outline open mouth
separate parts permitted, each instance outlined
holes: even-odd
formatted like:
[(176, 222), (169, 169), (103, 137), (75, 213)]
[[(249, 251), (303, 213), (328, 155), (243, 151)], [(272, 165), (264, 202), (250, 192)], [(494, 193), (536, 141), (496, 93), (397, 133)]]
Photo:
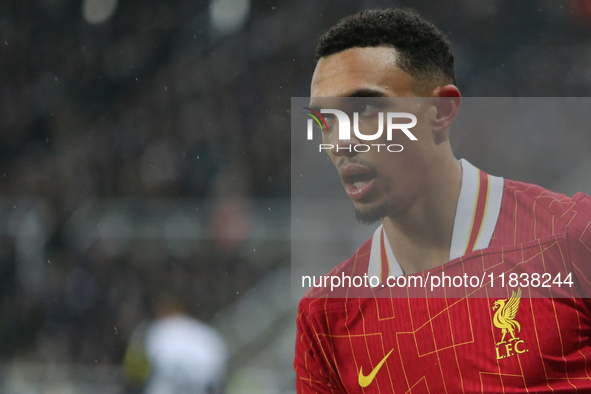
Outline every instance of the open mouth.
[(345, 183), (352, 186), (352, 188), (356, 189), (360, 189), (373, 179), (376, 176), (373, 174), (366, 173), (362, 174), (358, 174), (345, 177)]
[(374, 171), (365, 166), (354, 164), (350, 164), (339, 169), (339, 174), (349, 197), (354, 200), (359, 200), (367, 197), (370, 193), (373, 187), (376, 175)]

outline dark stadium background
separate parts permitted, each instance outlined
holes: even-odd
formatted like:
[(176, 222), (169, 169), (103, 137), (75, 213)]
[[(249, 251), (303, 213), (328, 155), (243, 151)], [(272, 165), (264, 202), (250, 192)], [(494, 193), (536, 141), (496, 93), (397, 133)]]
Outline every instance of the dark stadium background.
[[(316, 40), (320, 34), (344, 15), (375, 7), (412, 5), (450, 37), (456, 54), (458, 84), (464, 96), (588, 96), (591, 89), (591, 3), (585, 0), (428, 0), (408, 1), (166, 0), (57, 0), (0, 1), (0, 391), (8, 393), (123, 393), (120, 365), (132, 330), (151, 316), (150, 305), (160, 292), (172, 289), (181, 294), (192, 314), (216, 326), (227, 340), (231, 355), (228, 393), (294, 393), (292, 366), (296, 305), (289, 292), (290, 97), (308, 95)], [(577, 130), (576, 151), (561, 149), (560, 138), (543, 139), (533, 128), (521, 130), (520, 144), (504, 144), (492, 133), (474, 134), (464, 154), (486, 171), (568, 192), (577, 185), (589, 192), (591, 132)], [(557, 130), (558, 135), (571, 136), (570, 130)], [(100, 13), (114, 4), (111, 15)]]

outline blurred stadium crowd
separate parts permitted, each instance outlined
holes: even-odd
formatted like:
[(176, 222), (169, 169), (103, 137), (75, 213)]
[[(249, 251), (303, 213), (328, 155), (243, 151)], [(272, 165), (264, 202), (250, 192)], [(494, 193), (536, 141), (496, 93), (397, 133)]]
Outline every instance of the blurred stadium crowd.
[[(289, 98), (308, 95), (316, 38), (342, 16), (371, 7), (413, 6), (449, 35), (456, 53), (458, 85), (465, 96), (587, 96), (591, 90), (591, 7), (586, 0), (510, 0), (324, 1), (248, 0), (240, 30), (231, 31), (213, 23), (212, 4), (232, 8), (233, 0), (120, 1), (110, 20), (95, 25), (84, 19), (79, 0), (42, 0), (33, 2), (9, 1), (0, 2), (0, 201), (8, 207), (33, 196), (48, 208), (51, 226), (43, 252), (44, 276), (33, 288), (19, 278), (16, 239), (6, 230), (0, 241), (0, 362), (15, 361), (120, 364), (131, 332), (138, 323), (151, 317), (150, 302), (164, 287), (182, 293), (192, 313), (207, 322), (274, 267), (289, 264), (289, 243), (280, 258), (266, 259), (245, 251), (240, 236), (228, 240), (244, 210), (231, 202), (290, 197)], [(67, 230), (72, 217), (84, 204), (125, 199), (212, 202), (213, 211), (203, 213), (205, 230), (188, 251), (173, 254), (166, 240), (138, 239), (115, 251), (100, 240), (81, 248)], [(525, 181), (547, 182), (532, 168), (521, 174)]]

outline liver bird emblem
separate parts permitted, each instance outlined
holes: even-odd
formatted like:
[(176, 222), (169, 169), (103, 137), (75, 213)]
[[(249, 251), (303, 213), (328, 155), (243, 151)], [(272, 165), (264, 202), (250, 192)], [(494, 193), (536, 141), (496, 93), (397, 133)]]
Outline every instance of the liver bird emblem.
[(493, 322), (496, 327), (502, 330), (502, 334), (501, 341), (496, 344), (497, 346), (504, 343), (507, 332), (511, 335), (509, 342), (519, 339), (515, 335), (515, 330), (521, 331), (520, 324), (515, 319), (515, 317), (519, 307), (521, 296), (521, 288), (518, 288), (517, 292), (513, 291), (511, 297), (508, 299), (501, 299), (496, 301), (492, 307), (492, 309), (496, 311), (493, 318)]

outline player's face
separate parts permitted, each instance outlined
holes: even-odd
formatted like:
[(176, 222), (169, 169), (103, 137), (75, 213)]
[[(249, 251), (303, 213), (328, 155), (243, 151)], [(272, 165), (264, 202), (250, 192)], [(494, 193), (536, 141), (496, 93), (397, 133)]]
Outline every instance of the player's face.
[[(413, 78), (396, 65), (396, 54), (394, 49), (385, 47), (354, 48), (320, 59), (314, 72), (311, 88), (311, 105), (320, 108), (332, 108), (337, 99), (328, 98), (363, 97), (356, 99), (357, 111), (372, 112), (374, 108), (372, 100), (377, 102), (392, 101), (374, 97), (397, 98), (407, 97), (409, 99), (394, 99), (397, 108), (379, 110), (386, 112), (408, 112), (417, 116), (417, 125), (410, 130), (419, 141), (411, 141), (403, 132), (393, 133), (393, 140), (387, 141), (386, 132), (377, 140), (360, 142), (353, 133), (350, 141), (337, 140), (337, 130), (323, 134), (323, 143), (344, 146), (366, 143), (381, 144), (401, 144), (404, 148), (402, 152), (395, 153), (373, 148), (366, 152), (333, 149), (327, 152), (338, 172), (347, 193), (354, 203), (359, 221), (369, 223), (411, 208), (412, 204), (422, 198), (425, 186), (430, 182), (429, 175), (437, 160), (436, 141), (429, 127), (436, 111), (427, 99), (417, 98), (413, 90)], [(360, 131), (365, 134), (375, 134), (376, 128), (366, 132)]]

